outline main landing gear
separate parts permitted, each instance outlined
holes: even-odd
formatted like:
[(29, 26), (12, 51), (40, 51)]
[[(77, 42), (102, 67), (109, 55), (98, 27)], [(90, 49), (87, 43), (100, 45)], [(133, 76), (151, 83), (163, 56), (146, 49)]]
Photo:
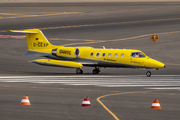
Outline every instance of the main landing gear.
[[(99, 74), (100, 70), (98, 67), (95, 67), (95, 69), (93, 69), (92, 73), (95, 74)], [(80, 68), (76, 68), (76, 74), (83, 74), (83, 70)]]
[(81, 68), (77, 68), (76, 70), (76, 74), (83, 74), (83, 70)]
[(99, 67), (95, 67), (95, 69), (93, 69), (92, 73), (95, 74), (99, 74), (100, 70)]
[(147, 77), (150, 77), (151, 76), (151, 72), (149, 71), (146, 72)]

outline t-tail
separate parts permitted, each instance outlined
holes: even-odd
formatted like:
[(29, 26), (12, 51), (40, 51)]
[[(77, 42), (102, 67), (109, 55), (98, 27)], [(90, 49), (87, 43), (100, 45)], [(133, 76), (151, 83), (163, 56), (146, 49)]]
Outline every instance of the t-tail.
[(26, 39), (27, 41), (28, 51), (36, 52), (45, 53), (51, 54), (50, 53), (53, 51), (51, 50), (57, 47), (56, 45), (52, 45), (44, 35), (41, 30), (37, 29), (27, 29), (25, 30), (10, 30), (10, 32), (25, 33), (26, 35)]

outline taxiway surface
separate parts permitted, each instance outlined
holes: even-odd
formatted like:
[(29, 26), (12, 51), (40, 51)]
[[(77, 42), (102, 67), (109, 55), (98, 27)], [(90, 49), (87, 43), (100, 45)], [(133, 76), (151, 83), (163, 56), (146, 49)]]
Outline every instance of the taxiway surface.
[[(142, 76), (99, 76), (85, 75), (83, 76), (18, 76), (0, 77), (0, 92), (1, 90), (0, 104), (1, 110), (0, 115), (2, 120), (7, 119), (19, 120), (20, 119), (35, 120), (62, 119), (77, 120), (81, 119), (90, 120), (114, 120), (112, 119), (121, 120), (132, 120), (136, 119), (141, 120), (150, 120), (154, 119), (161, 120), (170, 120), (168, 119), (178, 120), (179, 118), (180, 107), (179, 104), (180, 76), (153, 76), (149, 78)], [(32, 106), (21, 106), (20, 103), (22, 96), (28, 94)], [(92, 107), (81, 107), (81, 103), (86, 96), (89, 96)], [(152, 103), (154, 99), (158, 99), (160, 103), (162, 110), (154, 109), (150, 109)]]
[[(179, 48), (180, 29), (180, 2), (166, 3), (159, 3), (26, 3), (0, 4), (0, 35), (23, 35), (21, 34), (9, 33), (5, 30), (16, 29), (40, 28), (45, 35), (52, 44), (70, 46), (86, 46), (114, 48), (140, 49), (150, 57), (160, 61), (166, 64), (166, 68), (156, 71), (152, 71), (152, 77), (148, 79), (145, 75), (146, 71), (142, 70), (132, 69), (102, 68), (100, 74), (95, 76), (91, 74), (92, 68), (84, 68), (85, 75), (75, 75), (75, 70), (73, 69), (39, 66), (29, 62), (37, 57), (23, 57), (27, 50), (27, 47), (25, 38), (21, 39), (7, 38), (0, 38), (0, 89), (1, 93), (0, 98), (0, 120), (11, 119), (16, 120), (25, 119), (30, 120), (35, 119), (39, 120), (60, 119), (71, 119), (75, 120), (79, 119), (92, 120), (100, 119), (107, 120), (111, 120), (115, 119), (108, 111), (104, 109), (96, 99), (102, 97), (100, 100), (119, 119), (124, 120), (145, 119), (150, 120), (155, 119), (159, 120), (180, 119), (179, 112), (180, 112), (179, 101), (179, 73), (180, 69), (179, 56), (180, 46)], [(30, 96), (31, 106), (19, 106), (22, 96), (27, 94)], [(80, 107), (84, 97), (89, 96), (92, 104), (92, 108), (84, 108)], [(159, 99), (162, 109), (160, 110), (152, 110), (150, 107), (154, 99)], [(151, 35), (158, 35), (160, 40), (155, 43), (149, 40)], [(102, 96), (107, 94), (107, 97)]]

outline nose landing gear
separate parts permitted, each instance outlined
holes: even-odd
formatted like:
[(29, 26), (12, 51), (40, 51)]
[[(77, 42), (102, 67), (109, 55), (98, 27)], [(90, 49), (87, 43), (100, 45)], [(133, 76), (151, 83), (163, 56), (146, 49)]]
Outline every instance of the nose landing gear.
[(147, 77), (150, 77), (151, 76), (151, 72), (149, 71), (147, 71), (146, 74)]

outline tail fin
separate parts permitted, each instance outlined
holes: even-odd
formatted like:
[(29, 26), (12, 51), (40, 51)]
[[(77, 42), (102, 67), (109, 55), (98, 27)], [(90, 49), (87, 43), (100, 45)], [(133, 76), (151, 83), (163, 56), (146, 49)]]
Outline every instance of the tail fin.
[(25, 33), (26, 35), (28, 50), (33, 51), (39, 51), (46, 52), (50, 52), (49, 50), (51, 49), (52, 50), (55, 46), (50, 43), (44, 35), (39, 29), (28, 29), (20, 31), (18, 30), (10, 30), (10, 32), (12, 32)]

